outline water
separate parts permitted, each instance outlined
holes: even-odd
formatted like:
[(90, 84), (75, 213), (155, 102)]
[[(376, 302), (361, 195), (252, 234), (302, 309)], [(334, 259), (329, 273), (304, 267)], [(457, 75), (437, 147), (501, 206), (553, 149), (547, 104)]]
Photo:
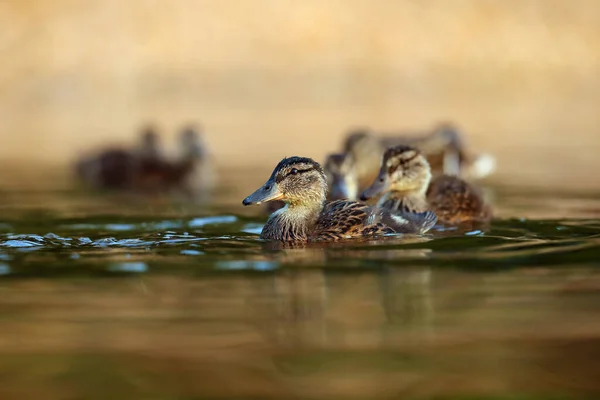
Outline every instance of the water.
[(422, 238), (393, 238), (388, 240), (291, 249), (272, 248), (256, 238), (265, 219), (258, 208), (241, 208), (240, 200), (263, 181), (255, 176), (247, 179), (241, 174), (226, 174), (225, 187), (209, 206), (169, 200), (92, 194), (73, 188), (66, 176), (36, 171), (31, 178), (0, 181), (0, 399), (42, 398), (47, 399), (204, 399), (211, 398), (318, 399), (389, 399), (396, 398), (491, 399), (594, 398), (600, 395), (600, 203), (597, 193), (537, 191), (495, 185), (492, 189), (500, 217), (486, 230), (435, 230)]

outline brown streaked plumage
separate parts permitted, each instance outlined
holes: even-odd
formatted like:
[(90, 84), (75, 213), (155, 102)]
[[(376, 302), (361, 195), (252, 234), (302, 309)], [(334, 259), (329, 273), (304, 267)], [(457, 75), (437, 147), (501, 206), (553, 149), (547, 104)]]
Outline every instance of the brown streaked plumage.
[(444, 221), (450, 224), (457, 224), (468, 221), (475, 222), (488, 222), (492, 217), (492, 210), (485, 202), (482, 194), (480, 190), (462, 179), (457, 177), (446, 175), (442, 175), (433, 179), (427, 191), (427, 200), (430, 208), (434, 210), (440, 221)]
[(429, 163), (419, 150), (411, 146), (402, 145), (389, 148), (384, 154), (379, 174), (377, 178), (369, 188), (361, 195), (361, 199), (366, 199), (381, 195), (378, 206), (391, 210), (407, 210), (421, 212), (428, 210), (435, 212), (440, 222), (450, 224), (456, 224), (464, 222), (485, 222), (491, 218), (491, 209), (485, 203), (481, 194), (475, 187), (458, 177), (446, 175), (438, 176), (432, 180)]
[(319, 164), (310, 158), (296, 157), (283, 158), (265, 184), (243, 201), (243, 205), (260, 204), (264, 202), (281, 200), (286, 203), (285, 207), (275, 212), (270, 216), (261, 233), (261, 239), (289, 242), (335, 241), (354, 238), (367, 238), (390, 233), (424, 233), (432, 227), (436, 219), (434, 213), (394, 213), (377, 208), (373, 208), (359, 202), (346, 200), (326, 201), (327, 183), (325, 173)]

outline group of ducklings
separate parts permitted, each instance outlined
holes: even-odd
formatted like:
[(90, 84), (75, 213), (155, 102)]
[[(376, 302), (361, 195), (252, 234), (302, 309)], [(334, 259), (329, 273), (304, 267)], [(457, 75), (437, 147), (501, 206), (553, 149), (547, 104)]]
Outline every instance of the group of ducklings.
[(164, 150), (158, 133), (155, 127), (147, 126), (142, 129), (138, 143), (133, 148), (115, 147), (109, 147), (91, 155), (86, 156), (77, 161), (75, 168), (79, 179), (92, 188), (123, 191), (148, 194), (158, 194), (176, 191), (190, 197), (194, 197), (212, 185), (213, 178), (209, 158), (199, 128), (194, 125), (187, 125), (181, 129), (178, 140), (179, 144), (179, 154), (177, 158), (171, 159), (164, 154)]
[[(492, 211), (480, 191), (471, 181), (489, 174), (494, 170), (493, 157), (486, 155), (473, 155), (468, 152), (458, 131), (453, 125), (445, 123), (437, 126), (429, 133), (414, 135), (388, 135), (367, 129), (356, 129), (346, 136), (341, 153), (331, 154), (327, 157), (323, 167), (311, 158), (301, 157), (287, 157), (277, 164), (267, 182), (243, 201), (244, 205), (267, 203), (266, 210), (271, 214), (261, 233), (263, 239), (286, 242), (335, 241), (356, 238), (370, 238), (393, 233), (424, 234), (436, 224), (455, 225), (466, 223), (486, 223), (491, 219)], [(214, 181), (214, 172), (199, 129), (192, 124), (183, 128), (179, 133), (180, 153), (178, 159), (170, 159), (164, 155), (159, 136), (155, 128), (148, 126), (141, 132), (139, 144), (132, 149), (120, 148), (109, 148), (80, 160), (75, 167), (79, 178), (93, 188), (123, 190), (154, 194), (177, 191), (192, 197), (209, 191)]]
[(494, 168), (493, 157), (486, 155), (476, 156), (468, 153), (456, 128), (449, 124), (440, 124), (429, 134), (414, 136), (388, 136), (364, 129), (351, 132), (345, 139), (342, 153), (328, 155), (323, 167), (313, 159), (302, 157), (284, 158), (275, 168), (265, 184), (242, 201), (244, 205), (272, 203), (271, 214), (261, 233), (262, 239), (286, 242), (305, 242), (334, 241), (356, 238), (370, 238), (392, 233), (424, 234), (438, 222), (444, 225), (457, 225), (467, 223), (487, 223), (492, 217), (491, 207), (486, 203), (480, 190), (469, 181), (490, 174)]

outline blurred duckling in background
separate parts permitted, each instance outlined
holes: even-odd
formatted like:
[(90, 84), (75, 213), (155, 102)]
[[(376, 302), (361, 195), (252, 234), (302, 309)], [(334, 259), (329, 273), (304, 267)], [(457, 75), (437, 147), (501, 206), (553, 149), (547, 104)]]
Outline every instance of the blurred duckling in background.
[(201, 131), (196, 125), (188, 125), (181, 130), (180, 135), (180, 146), (181, 158), (179, 164), (182, 171), (180, 180), (178, 184), (186, 193), (193, 197), (205, 197), (214, 187), (216, 180), (216, 172), (213, 158), (208, 149)]
[(380, 138), (375, 135), (375, 133), (366, 128), (359, 128), (348, 133), (344, 141), (343, 148), (343, 153), (348, 155), (352, 161), (354, 173), (356, 177), (359, 190), (360, 192), (369, 186), (377, 176), (379, 169), (382, 155), (385, 150)]
[(428, 210), (435, 212), (440, 222), (447, 224), (459, 224), (465, 222), (486, 222), (490, 220), (492, 215), (490, 207), (486, 204), (479, 190), (457, 176), (441, 175), (432, 180), (431, 169), (425, 156), (413, 146), (400, 145), (387, 150), (383, 156), (380, 171), (377, 178), (373, 183), (361, 196), (361, 201), (381, 195), (377, 206), (391, 210), (408, 210), (420, 212)]
[(95, 155), (84, 157), (76, 163), (76, 172), (79, 179), (89, 186), (95, 189), (124, 190), (130, 189), (134, 185), (140, 164), (151, 164), (161, 159), (161, 151), (158, 134), (153, 126), (147, 126), (141, 131), (139, 143), (133, 149), (129, 149), (120, 147), (111, 147), (99, 152)]
[(324, 170), (329, 187), (328, 200), (341, 200), (345, 199), (352, 200), (357, 200), (359, 194), (357, 173), (354, 167), (354, 161), (351, 154), (329, 154), (324, 164)]
[(426, 157), (430, 165), (433, 176), (443, 174), (459, 176), (468, 179), (478, 179), (483, 178), (493, 173), (496, 167), (494, 157), (488, 154), (475, 154), (467, 150), (465, 137), (456, 125), (448, 122), (444, 122), (436, 125), (430, 133), (422, 135), (404, 136), (388, 136), (381, 138), (385, 149), (402, 144), (417, 147)]
[(436, 219), (434, 213), (412, 213), (408, 212), (396, 213), (385, 210), (373, 208), (357, 201), (339, 200), (331, 202), (326, 201), (328, 186), (325, 173), (319, 164), (310, 158), (290, 157), (280, 161), (265, 184), (242, 201), (244, 205), (259, 204), (272, 201), (281, 200), (285, 202), (285, 206), (272, 214), (263, 228), (260, 237), (269, 240), (285, 242), (335, 241), (354, 238), (370, 238), (390, 233), (411, 233), (420, 234), (429, 230), (435, 223)]
[(135, 174), (134, 191), (157, 194), (166, 193), (180, 193), (190, 198), (196, 199), (203, 198), (213, 188), (214, 180), (214, 170), (207, 150), (201, 134), (196, 126), (188, 125), (181, 130), (178, 138), (179, 146), (179, 159), (172, 161), (164, 158), (140, 156), (137, 170)]
[(346, 137), (344, 144), (344, 153), (352, 156), (355, 171), (358, 181), (359, 191), (365, 190), (377, 176), (380, 168), (381, 157), (387, 148), (400, 144), (417, 146), (427, 158), (434, 176), (444, 174), (460, 176), (469, 179), (475, 179), (482, 178), (492, 173), (495, 169), (495, 161), (493, 157), (487, 154), (479, 155), (473, 155), (467, 152), (462, 136), (454, 125), (447, 123), (437, 125), (431, 133), (422, 135), (407, 135), (381, 136), (365, 128), (352, 131)]
[(179, 136), (180, 150), (180, 156), (178, 160), (168, 160), (163, 155), (159, 136), (154, 129), (146, 128), (141, 134), (141, 138), (139, 146), (131, 150), (121, 149), (109, 149), (80, 162), (77, 168), (80, 178), (94, 188), (128, 191), (153, 195), (179, 192), (189, 197), (197, 197), (204, 194), (212, 188), (214, 181), (214, 172), (204, 144), (200, 135), (194, 126), (190, 125), (183, 129)]
[(160, 136), (154, 126), (148, 125), (142, 130), (140, 135), (141, 139), (141, 143), (137, 149), (135, 149), (137, 157), (142, 160), (145, 160), (151, 162), (151, 160), (158, 160), (163, 159), (164, 155), (163, 148), (160, 142)]

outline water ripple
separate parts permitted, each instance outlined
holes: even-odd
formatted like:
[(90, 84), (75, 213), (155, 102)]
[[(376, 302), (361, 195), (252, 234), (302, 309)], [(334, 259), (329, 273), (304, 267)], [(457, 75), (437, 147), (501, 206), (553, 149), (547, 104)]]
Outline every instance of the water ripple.
[(0, 275), (6, 275), (10, 274), (11, 270), (9, 265), (5, 263), (0, 263)]
[(188, 222), (188, 226), (194, 228), (202, 227), (207, 225), (226, 224), (233, 223), (237, 221), (237, 217), (230, 215), (223, 216), (217, 216), (200, 218), (196, 218)]
[(148, 272), (148, 265), (143, 262), (121, 262), (119, 263), (113, 263), (108, 266), (108, 271), (113, 272), (139, 273)]
[[(600, 236), (597, 219), (586, 222), (566, 220), (549, 221), (497, 220), (489, 228), (469, 229), (439, 227), (424, 236), (393, 236), (386, 239), (300, 246), (280, 246), (256, 239), (263, 225), (262, 220), (254, 221), (230, 215), (220, 215), (192, 219), (187, 222), (166, 219), (142, 222), (129, 220), (105, 221), (101, 224), (90, 224), (89, 227), (103, 226), (103, 230), (91, 230), (83, 236), (73, 235), (75, 225), (80, 231), (85, 224), (57, 224), (51, 233), (12, 233), (0, 234), (0, 260), (12, 263), (0, 263), (0, 275), (13, 274), (24, 265), (43, 267), (54, 261), (64, 267), (66, 260), (74, 266), (101, 263), (104, 272), (150, 272), (148, 261), (153, 260), (171, 270), (177, 266), (200, 267), (223, 271), (256, 270), (267, 271), (294, 265), (314, 265), (353, 268), (368, 268), (385, 265), (402, 265), (408, 262), (435, 266), (454, 265), (460, 260), (465, 265), (477, 266), (518, 263), (553, 265), (574, 262), (588, 263), (597, 260), (600, 247)], [(106, 227), (113, 227), (108, 236), (99, 234), (107, 231)], [(166, 228), (147, 230), (150, 226)], [(199, 229), (211, 225), (210, 229)]]

